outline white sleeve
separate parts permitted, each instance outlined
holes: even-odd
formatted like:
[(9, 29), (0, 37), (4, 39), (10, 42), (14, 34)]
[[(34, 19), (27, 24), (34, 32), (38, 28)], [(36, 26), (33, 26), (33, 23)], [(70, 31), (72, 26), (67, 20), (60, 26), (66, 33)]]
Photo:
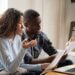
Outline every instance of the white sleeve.
[(25, 53), (25, 49), (21, 48), (21, 49), (18, 54), (12, 62), (10, 55), (8, 51), (9, 51), (7, 45), (5, 41), (0, 40), (0, 48), (1, 56), (1, 60), (3, 64), (3, 65), (7, 71), (11, 73), (15, 72), (17, 68), (21, 62), (23, 57), (24, 57)]
[(28, 70), (29, 71), (42, 71), (41, 64), (21, 64), (20, 66)]

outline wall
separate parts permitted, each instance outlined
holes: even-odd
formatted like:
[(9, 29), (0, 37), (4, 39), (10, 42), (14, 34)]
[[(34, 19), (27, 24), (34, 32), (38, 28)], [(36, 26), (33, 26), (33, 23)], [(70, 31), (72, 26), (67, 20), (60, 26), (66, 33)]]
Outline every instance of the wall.
[(65, 44), (64, 45), (65, 41), (63, 41), (65, 37), (65, 3), (66, 5), (65, 0), (44, 0), (44, 16), (43, 14), (44, 18), (44, 22), (43, 20), (44, 24), (43, 22), (44, 26), (43, 24), (43, 30), (48, 36), (51, 40), (52, 41), (55, 48), (59, 48), (63, 49)]
[(8, 0), (0, 0), (0, 15), (4, 13), (4, 12), (8, 7)]
[[(8, 7), (11, 8), (13, 7), (14, 8), (21, 10), (23, 12), (28, 9), (34, 9), (38, 11), (40, 13), (41, 19), (43, 18), (42, 15), (43, 17), (42, 13), (43, 15), (42, 8), (43, 10), (42, 4), (43, 6), (43, 0), (21, 0), (23, 1), (19, 0), (14, 0), (16, 1), (12, 0), (8, 0)], [(42, 24), (42, 23), (41, 22), (41, 24)], [(41, 27), (42, 27), (42, 26), (41, 25)]]
[(11, 8), (15, 8), (23, 12), (28, 9), (31, 8), (32, 8), (32, 0), (8, 0), (8, 7)]
[(42, 21), (41, 25), (42, 29), (47, 35), (52, 42), (53, 42), (53, 46), (56, 48), (62, 48), (63, 50), (66, 40), (65, 41), (66, 34), (64, 33), (66, 33), (65, 29), (66, 31), (65, 27), (66, 29), (65, 25), (66, 27), (65, 22), (65, 0), (14, 0), (16, 1), (12, 0), (8, 0), (8, 6), (9, 8), (12, 7), (16, 8), (24, 12), (26, 9), (30, 9), (31, 8), (36, 10), (40, 13)]
[(68, 40), (69, 32), (70, 27), (70, 23), (73, 21), (75, 21), (75, 3), (71, 3), (71, 0), (66, 0), (67, 5), (66, 6), (66, 31), (67, 29), (66, 34), (66, 40)]
[(58, 39), (58, 48), (63, 49), (65, 48), (66, 41), (65, 37), (66, 39), (66, 0), (60, 0), (60, 7), (59, 5), (60, 9), (60, 12), (59, 10), (60, 13), (59, 12), (60, 15), (59, 22), (59, 26), (58, 30), (59, 34)]
[(58, 39), (57, 40), (58, 36), (58, 32), (57, 34), (58, 30), (59, 26), (58, 27), (59, 23), (58, 24), (59, 20), (59, 14), (58, 16), (59, 12), (59, 0), (44, 0), (44, 4), (43, 17), (44, 18), (43, 21), (43, 30), (47, 35), (51, 41), (52, 43), (53, 41), (53, 46), (57, 47), (57, 43)]

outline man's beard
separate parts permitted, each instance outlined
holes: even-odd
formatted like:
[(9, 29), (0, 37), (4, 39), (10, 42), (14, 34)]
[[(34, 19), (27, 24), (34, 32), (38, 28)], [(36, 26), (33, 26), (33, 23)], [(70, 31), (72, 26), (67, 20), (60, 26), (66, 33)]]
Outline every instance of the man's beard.
[(29, 42), (31, 40), (35, 40), (40, 32), (40, 29), (39, 31), (31, 32), (27, 32), (28, 38), (29, 36)]

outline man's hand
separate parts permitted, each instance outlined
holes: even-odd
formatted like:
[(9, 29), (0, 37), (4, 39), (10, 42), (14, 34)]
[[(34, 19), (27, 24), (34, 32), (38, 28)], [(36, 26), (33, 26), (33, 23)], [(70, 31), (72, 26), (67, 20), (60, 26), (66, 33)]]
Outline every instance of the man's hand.
[(42, 70), (46, 69), (50, 63), (45, 63), (41, 64), (41, 66)]
[(66, 59), (67, 55), (68, 54), (65, 54), (60, 61), (64, 61)]
[(37, 40), (31, 40), (30, 43), (31, 48), (32, 47), (36, 46), (37, 42)]
[(36, 40), (33, 40), (29, 41), (23, 41), (23, 45), (22, 43), (23, 48), (25, 48), (34, 47), (37, 43), (37, 41)]
[(19, 72), (21, 74), (27, 73), (27, 69), (21, 68), (23, 67), (19, 67), (17, 68), (17, 72)]

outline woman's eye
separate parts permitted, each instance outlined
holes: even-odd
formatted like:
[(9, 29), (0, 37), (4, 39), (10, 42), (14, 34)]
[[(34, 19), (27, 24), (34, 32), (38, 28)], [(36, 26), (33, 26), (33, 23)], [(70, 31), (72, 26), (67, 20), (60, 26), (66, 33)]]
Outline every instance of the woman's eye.
[(21, 24), (23, 23), (18, 23)]

